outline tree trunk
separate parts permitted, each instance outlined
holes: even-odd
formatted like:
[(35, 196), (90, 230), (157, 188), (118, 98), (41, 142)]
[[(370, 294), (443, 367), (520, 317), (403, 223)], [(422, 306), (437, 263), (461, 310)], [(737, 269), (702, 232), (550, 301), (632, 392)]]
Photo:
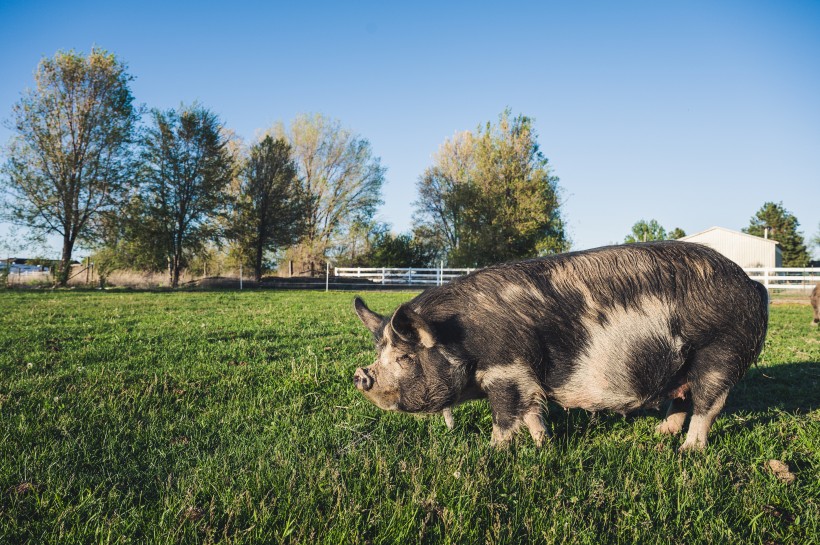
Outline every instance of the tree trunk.
[(171, 288), (177, 288), (179, 283), (180, 273), (180, 258), (175, 255), (172, 261), (172, 265)]
[(65, 287), (69, 279), (71, 270), (71, 259), (73, 248), (73, 244), (74, 242), (68, 234), (63, 237), (63, 245), (58, 278), (58, 287)]
[(257, 244), (255, 259), (254, 263), (255, 277), (256, 282), (261, 282), (262, 276), (262, 271), (263, 249), (262, 244)]
[(186, 228), (181, 220), (177, 222), (177, 232), (173, 235), (173, 248), (171, 260), (171, 288), (177, 288), (179, 283), (182, 255), (182, 235)]

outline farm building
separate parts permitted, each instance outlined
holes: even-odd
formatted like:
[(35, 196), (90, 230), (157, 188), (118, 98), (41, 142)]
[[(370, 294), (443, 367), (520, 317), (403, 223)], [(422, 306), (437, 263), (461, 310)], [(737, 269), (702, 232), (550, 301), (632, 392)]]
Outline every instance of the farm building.
[(24, 274), (36, 272), (48, 272), (50, 267), (41, 264), (41, 261), (24, 258), (9, 258), (7, 259), (0, 260), (0, 270), (9, 269), (10, 274), (15, 274), (20, 273)]
[(773, 240), (759, 237), (721, 227), (713, 227), (704, 231), (691, 235), (683, 237), (679, 240), (703, 244), (714, 249), (745, 268), (782, 267), (782, 252), (777, 242)]

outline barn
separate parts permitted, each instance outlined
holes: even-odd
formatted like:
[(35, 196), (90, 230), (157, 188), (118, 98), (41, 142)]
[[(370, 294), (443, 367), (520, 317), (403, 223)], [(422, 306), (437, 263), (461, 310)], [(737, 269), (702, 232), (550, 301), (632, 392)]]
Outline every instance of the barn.
[(744, 233), (721, 227), (711, 227), (710, 229), (691, 235), (683, 237), (679, 240), (703, 244), (714, 249), (745, 268), (776, 267), (782, 267), (782, 252), (777, 241)]

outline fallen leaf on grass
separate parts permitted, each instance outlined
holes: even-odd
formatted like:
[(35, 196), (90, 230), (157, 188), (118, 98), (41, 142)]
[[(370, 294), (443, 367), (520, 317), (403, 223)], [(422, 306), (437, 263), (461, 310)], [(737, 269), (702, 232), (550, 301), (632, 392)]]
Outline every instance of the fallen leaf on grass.
[(789, 466), (784, 462), (774, 459), (769, 459), (766, 466), (781, 482), (792, 483), (796, 477), (794, 473), (791, 472)]
[(195, 521), (199, 519), (204, 515), (204, 511), (200, 508), (191, 506), (191, 507), (186, 508), (182, 515), (183, 518), (187, 520)]
[(12, 486), (12, 490), (18, 494), (22, 495), (32, 491), (35, 489), (35, 485), (29, 482), (24, 481), (13, 487)]
[(791, 513), (783, 509), (781, 509), (771, 505), (763, 505), (763, 511), (768, 514), (785, 522), (789, 524), (793, 523), (796, 517)]

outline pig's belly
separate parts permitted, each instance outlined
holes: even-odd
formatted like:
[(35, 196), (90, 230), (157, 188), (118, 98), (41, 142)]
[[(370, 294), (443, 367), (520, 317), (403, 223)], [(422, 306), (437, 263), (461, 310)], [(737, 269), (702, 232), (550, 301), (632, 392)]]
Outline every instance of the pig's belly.
[(610, 410), (625, 414), (644, 406), (646, 401), (637, 395), (607, 380), (596, 377), (586, 380), (574, 379), (572, 384), (553, 391), (549, 395), (550, 399), (565, 408), (579, 408), (591, 411)]
[(553, 388), (547, 388), (550, 399), (567, 408), (581, 408), (592, 411), (609, 410), (625, 413), (647, 406), (657, 406), (661, 394), (668, 389), (672, 378), (684, 363), (682, 340), (672, 335), (670, 325), (670, 309), (659, 301), (646, 301), (637, 309), (627, 309), (611, 312), (605, 325), (592, 320), (581, 321), (587, 329), (588, 342), (570, 365), (572, 369), (567, 380)]

